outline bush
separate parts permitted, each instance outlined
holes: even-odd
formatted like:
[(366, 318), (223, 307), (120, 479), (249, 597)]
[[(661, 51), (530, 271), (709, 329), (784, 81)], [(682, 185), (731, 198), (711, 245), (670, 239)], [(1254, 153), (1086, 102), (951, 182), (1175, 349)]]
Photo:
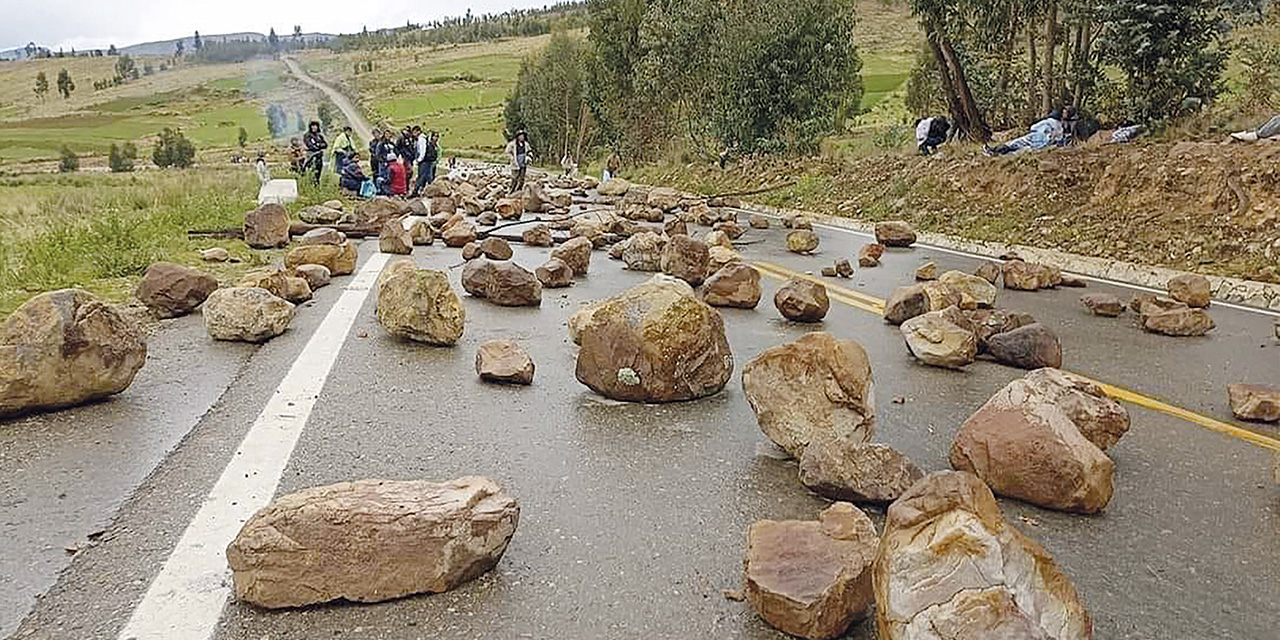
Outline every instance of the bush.
[(79, 158), (76, 153), (71, 150), (69, 146), (63, 145), (60, 150), (60, 159), (59, 170), (64, 173), (77, 171), (79, 167)]
[(873, 138), (873, 144), (876, 148), (881, 150), (892, 151), (901, 149), (907, 142), (913, 138), (914, 130), (906, 125), (895, 123), (876, 132)]
[(109, 166), (111, 171), (116, 173), (133, 171), (135, 161), (137, 152), (136, 146), (131, 143), (125, 143), (121, 148), (112, 143), (109, 153)]
[(161, 133), (152, 155), (152, 160), (157, 167), (173, 167), (184, 168), (189, 167), (195, 160), (195, 149), (191, 142), (184, 137), (180, 130), (165, 128)]

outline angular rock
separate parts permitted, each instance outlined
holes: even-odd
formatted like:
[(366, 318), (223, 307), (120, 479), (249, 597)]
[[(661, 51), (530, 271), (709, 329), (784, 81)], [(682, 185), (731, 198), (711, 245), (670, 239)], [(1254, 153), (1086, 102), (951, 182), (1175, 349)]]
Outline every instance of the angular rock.
[(493, 237), (489, 237), (480, 242), (480, 251), (488, 258), (494, 260), (507, 260), (511, 258), (513, 254), (512, 248), (507, 241), (501, 238)]
[(359, 204), (356, 212), (357, 222), (362, 225), (380, 229), (388, 220), (399, 218), (410, 212), (408, 203), (384, 196), (379, 196)]
[(1060, 276), (1060, 286), (1074, 288), (1083, 288), (1087, 287), (1087, 282), (1081, 277), (1064, 274)]
[(297, 212), (297, 216), (300, 221), (307, 224), (318, 225), (331, 225), (336, 223), (342, 218), (343, 214), (342, 209), (337, 209), (324, 205), (317, 205), (304, 208)]
[(413, 246), (431, 246), (434, 242), (435, 236), (435, 232), (430, 223), (427, 219), (420, 217), (410, 219), (407, 226), (412, 242)]
[(720, 246), (714, 246), (708, 248), (708, 263), (707, 274), (713, 274), (729, 264), (742, 261), (742, 256), (736, 251)]
[(441, 236), (442, 240), (447, 247), (458, 248), (475, 241), (477, 233), (475, 226), (466, 221), (451, 225), (446, 225), (442, 232)]
[(1015, 380), (996, 394), (962, 425), (952, 444), (949, 460), (955, 469), (974, 473), (998, 494), (1020, 499), (1046, 508), (1081, 513), (1095, 513), (1102, 510), (1112, 497), (1114, 464), (1100, 449), (1084, 436), (1064, 409), (1024, 380)]
[(753, 214), (749, 220), (749, 225), (751, 228), (764, 230), (770, 228), (770, 222), (769, 218), (759, 214)]
[(313, 229), (305, 233), (298, 241), (300, 245), (340, 245), (348, 239), (345, 234), (335, 229), (325, 227), (321, 228)]
[(929, 281), (938, 279), (938, 271), (936, 263), (932, 262), (927, 262), (918, 267), (915, 273), (915, 279), (919, 281)]
[(650, 207), (666, 212), (672, 211), (679, 206), (681, 198), (680, 194), (677, 190), (667, 187), (658, 187), (650, 190), (646, 203)]
[(527, 385), (532, 383), (535, 371), (534, 363), (526, 351), (514, 342), (503, 340), (496, 340), (481, 344), (476, 355), (476, 371), (482, 380), (493, 382)]
[(998, 292), (995, 286), (983, 278), (955, 270), (944, 273), (937, 281), (973, 299), (978, 307), (987, 308), (993, 306)]
[(1280, 421), (1280, 386), (1268, 385), (1229, 384), (1228, 389), (1229, 401), (1233, 415), (1240, 420), (1263, 422), (1275, 422)]
[(320, 245), (304, 245), (293, 248), (286, 254), (285, 263), (286, 268), (293, 268), (306, 264), (313, 264), (322, 265), (329, 269), (331, 276), (337, 276), (348, 275), (354, 272), (358, 261), (358, 249), (356, 244), (348, 240), (339, 245), (324, 244)]
[(1002, 266), (999, 263), (985, 262), (975, 270), (974, 275), (981, 278), (994, 285), (1000, 280), (1003, 272)]
[(1040, 323), (1035, 323), (993, 335), (987, 341), (986, 352), (1002, 364), (1032, 370), (1045, 367), (1058, 368), (1062, 366), (1062, 349), (1056, 334)]
[(660, 275), (592, 309), (586, 326), (580, 330), (581, 348), (577, 356), (576, 378), (597, 393), (613, 399), (634, 402), (662, 403), (697, 399), (719, 393), (730, 378), (733, 368), (733, 359), (724, 331), (723, 319), (717, 311), (694, 296), (692, 290), (682, 281)]
[(850, 278), (854, 273), (854, 268), (848, 259), (841, 258), (836, 261), (834, 267), (837, 275), (843, 278)]
[(505, 220), (519, 220), (525, 211), (525, 201), (521, 198), (508, 197), (500, 199), (496, 204), (494, 209), (498, 218)]
[(947, 471), (928, 475), (890, 506), (873, 571), (878, 636), (883, 640), (1086, 640), (1092, 637), (1092, 623), (1071, 582), (1045, 550), (1007, 524), (990, 490), (978, 479), (966, 473)]
[(551, 257), (560, 259), (571, 268), (575, 276), (586, 275), (589, 268), (591, 255), (593, 248), (591, 241), (582, 237), (574, 237), (551, 251)]
[(632, 187), (631, 183), (621, 178), (610, 178), (612, 179), (602, 182), (597, 188), (598, 193), (605, 196), (625, 196)]
[(1080, 296), (1080, 302), (1094, 315), (1106, 317), (1117, 317), (1124, 311), (1124, 305), (1115, 295), (1104, 293), (1091, 293)]
[(900, 325), (907, 320), (921, 315), (930, 311), (930, 300), (922, 285), (917, 284), (895, 289), (885, 304), (884, 317), (887, 322), (894, 325)]
[(610, 300), (601, 300), (586, 305), (574, 313), (570, 315), (567, 322), (568, 330), (571, 341), (575, 344), (581, 346), (581, 341), (582, 333), (591, 322), (594, 317), (595, 312), (602, 308)]
[(815, 332), (804, 335), (796, 342), (767, 349), (745, 366), (742, 376), (743, 390), (756, 416), (758, 425), (764, 434), (793, 457), (799, 458), (811, 442), (835, 438), (850, 442), (866, 442), (874, 432), (875, 411), (871, 367), (866, 353), (858, 343), (848, 340), (838, 340), (831, 333)]
[(684, 235), (688, 235), (687, 223), (679, 218), (672, 218), (664, 223), (664, 232), (667, 236)]
[(279, 269), (269, 268), (248, 271), (236, 286), (243, 288), (261, 288), (280, 298), (287, 300), (286, 293), (286, 272)]
[(724, 231), (716, 230), (712, 230), (705, 235), (702, 242), (709, 247), (716, 246), (720, 246), (729, 249), (733, 249), (732, 241)]
[(661, 269), (665, 274), (676, 277), (695, 287), (701, 284), (708, 275), (709, 257), (709, 250), (707, 245), (685, 235), (678, 235), (670, 238), (663, 250), (661, 258)]
[(522, 238), (523, 242), (531, 246), (542, 247), (549, 247), (553, 246), (553, 238), (551, 228), (545, 224), (538, 224), (522, 232)]
[(775, 306), (782, 316), (792, 321), (810, 323), (822, 321), (829, 309), (830, 303), (825, 286), (802, 278), (792, 278), (775, 292), (774, 301)]
[(206, 301), (202, 311), (207, 333), (216, 340), (261, 343), (284, 333), (295, 315), (295, 305), (263, 288), (237, 287), (215, 290)]
[(816, 233), (810, 230), (793, 230), (787, 234), (786, 239), (787, 249), (792, 252), (804, 254), (813, 252), (819, 247), (819, 238)]
[(902, 454), (884, 443), (854, 442), (840, 438), (827, 438), (812, 442), (804, 450), (799, 462), (799, 478), (807, 488), (829, 499), (854, 502), (883, 504), (894, 501), (924, 476), (923, 472)]
[(747, 309), (754, 309), (758, 304), (762, 294), (759, 273), (753, 268), (740, 262), (736, 262), (727, 265), (718, 270), (702, 285), (701, 294), (703, 300), (713, 307), (727, 307)]
[(483, 255), (479, 243), (475, 242), (471, 242), (462, 247), (461, 256), (464, 261), (471, 261)]
[(477, 258), (468, 262), (463, 270), (462, 281), (465, 290), (473, 296), (487, 300), (500, 306), (540, 306), (542, 285), (535, 275), (511, 261), (492, 261), (485, 258)]
[(559, 258), (550, 258), (545, 264), (535, 269), (535, 275), (544, 288), (564, 288), (573, 285), (573, 270)]
[(290, 239), (289, 226), (290, 222), (287, 210), (281, 204), (269, 203), (260, 206), (256, 209), (245, 214), (243, 229), (245, 242), (251, 247), (257, 249), (267, 249), (280, 248), (289, 244)]
[(723, 231), (730, 240), (738, 240), (746, 231), (735, 222), (729, 221), (721, 221), (723, 222), (718, 222), (713, 225), (713, 230)]
[(201, 259), (206, 262), (227, 262), (230, 258), (230, 254), (225, 248), (219, 247), (214, 247), (200, 251)]
[(932, 311), (910, 319), (901, 324), (900, 330), (912, 355), (926, 365), (950, 368), (961, 368), (973, 362), (977, 353), (977, 339), (971, 325), (958, 308), (949, 307), (940, 311)]
[(453, 346), (462, 335), (465, 323), (465, 310), (444, 273), (439, 271), (402, 268), (381, 282), (377, 288), (377, 318), (380, 325), (393, 336), (437, 346)]
[(483, 226), (493, 226), (497, 224), (498, 220), (497, 214), (493, 211), (489, 210), (490, 211), (483, 211), (476, 216), (476, 224)]
[(1212, 291), (1210, 281), (1203, 276), (1196, 274), (1182, 274), (1171, 278), (1168, 282), (1169, 297), (1184, 303), (1193, 308), (1204, 308), (1210, 305), (1212, 298)]
[(134, 292), (134, 296), (161, 318), (177, 317), (190, 313), (202, 303), (218, 286), (218, 280), (213, 276), (205, 272), (168, 262), (157, 262), (149, 266)]
[(226, 550), (237, 599), (265, 608), (298, 607), (341, 599), (353, 602), (380, 602), (414, 594), (446, 592), (479, 576), (496, 566), (516, 529), (520, 512), (516, 501), (493, 480), (482, 477), (465, 477), (446, 482), (366, 480), (316, 487), (281, 496), (250, 518)]
[(823, 277), (833, 278), (837, 277), (837, 272), (835, 266), (825, 266), (821, 268), (820, 272)]
[(629, 270), (652, 272), (661, 271), (664, 243), (661, 236), (648, 230), (632, 236), (622, 243), (621, 259)]
[(40, 294), (26, 301), (0, 324), (0, 418), (77, 405), (105, 398), (126, 390), (146, 360), (147, 349), (144, 337), (138, 327), (114, 307), (103, 302), (88, 292), (75, 289), (65, 289)]
[(1124, 407), (1110, 397), (1097, 385), (1076, 375), (1052, 368), (1045, 368), (1030, 372), (1023, 378), (1028, 392), (1063, 411), (1072, 421), (1083, 436), (1104, 452), (1115, 444), (1130, 429), (1130, 417)]
[(976, 309), (971, 311), (966, 311), (965, 316), (970, 322), (977, 337), (979, 353), (984, 353), (989, 349), (988, 341), (993, 336), (1020, 328), (1035, 323), (1035, 319), (1028, 314), (1015, 311), (1008, 311), (1000, 309)]
[(962, 292), (948, 285), (936, 281), (919, 283), (929, 303), (930, 310), (939, 311), (952, 306), (958, 306), (971, 309), (977, 308), (976, 301), (971, 297), (967, 299), (969, 304), (965, 305), (966, 299)]
[(865, 268), (870, 268), (879, 266), (885, 247), (879, 244), (868, 244), (863, 246), (859, 249), (858, 258), (859, 266)]
[(1038, 265), (1033, 265), (1017, 260), (1006, 262), (1002, 270), (1005, 289), (1034, 291), (1048, 287), (1047, 282), (1042, 282), (1042, 272)]
[(836, 503), (821, 512), (817, 521), (758, 521), (749, 528), (744, 568), (746, 600), (768, 624), (790, 635), (813, 640), (828, 640), (841, 637), (852, 624), (870, 615), (874, 601), (871, 577), (878, 541), (874, 525), (864, 513), (847, 503)]
[(329, 269), (323, 265), (311, 264), (305, 264), (291, 269), (296, 276), (306, 281), (310, 289), (314, 291), (331, 283), (331, 275)]
[(902, 221), (877, 222), (874, 229), (877, 243), (889, 247), (909, 247), (917, 241), (917, 234), (908, 222)]
[(383, 253), (402, 255), (412, 254), (413, 240), (411, 235), (404, 227), (399, 219), (388, 220), (382, 227), (379, 236), (379, 250)]
[(1215, 327), (1215, 322), (1209, 314), (1201, 308), (1182, 307), (1150, 313), (1144, 312), (1141, 317), (1143, 329), (1149, 332), (1178, 337), (1203, 336)]
[(435, 212), (452, 214), (457, 213), (458, 204), (456, 200), (450, 196), (439, 196), (431, 198), (430, 203), (430, 211)]
[(297, 304), (311, 300), (313, 296), (313, 293), (309, 283), (305, 278), (286, 274), (283, 281), (282, 297), (286, 300), (292, 303)]

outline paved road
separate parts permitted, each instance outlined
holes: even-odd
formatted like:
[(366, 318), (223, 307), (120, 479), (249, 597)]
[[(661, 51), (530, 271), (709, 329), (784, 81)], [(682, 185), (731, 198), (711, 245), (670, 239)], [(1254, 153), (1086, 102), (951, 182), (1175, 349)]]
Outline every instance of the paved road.
[(285, 56), (282, 60), (291, 73), (295, 75), (299, 80), (320, 90), (342, 111), (348, 122), (353, 128), (360, 140), (367, 142), (372, 138), (372, 127), (352, 102), (344, 95), (332, 86), (309, 75), (297, 61)]
[[(796, 469), (762, 437), (736, 380), (715, 398), (665, 407), (619, 404), (595, 396), (573, 379), (574, 348), (567, 338), (564, 320), (584, 302), (609, 296), (647, 278), (595, 253), (591, 274), (568, 290), (547, 291), (541, 309), (504, 309), (467, 297), (468, 331), (456, 348), (431, 348), (391, 339), (377, 327), (367, 281), (384, 261), (374, 242), (362, 245), (362, 274), (320, 291), (287, 334), (259, 348), (208, 341), (196, 316), (166, 323), (153, 341), (152, 357), (135, 387), (106, 403), (0, 424), (3, 532), (11, 543), (0, 547), (6, 597), (0, 614), (18, 638), (118, 638), (167, 625), (200, 622), (199, 606), (180, 607), (181, 617), (145, 616), (121, 635), (132, 615), (160, 601), (149, 589), (159, 574), (175, 574), (175, 552), (197, 513), (222, 513), (302, 487), (358, 478), (446, 478), (479, 473), (500, 480), (522, 503), (520, 528), (496, 570), (453, 592), (374, 605), (340, 605), (271, 613), (215, 598), (208, 636), (221, 639), (304, 638), (597, 638), (778, 637), (741, 604), (721, 595), (739, 585), (745, 529), (759, 518), (810, 518), (826, 504), (796, 482)], [(1052, 551), (1075, 581), (1095, 618), (1098, 638), (1271, 638), (1280, 622), (1280, 492), (1270, 479), (1277, 430), (1253, 427), (1254, 443), (1172, 415), (1132, 405), (1133, 429), (1110, 453), (1117, 463), (1115, 498), (1105, 513), (1093, 518), (1060, 514), (1004, 499), (1005, 515)], [(1125, 319), (1094, 319), (1077, 304), (1078, 289), (1033, 293), (1002, 291), (998, 306), (1030, 311), (1061, 335), (1069, 369), (1193, 412), (1210, 424), (1230, 423), (1223, 385), (1230, 381), (1280, 381), (1280, 345), (1271, 335), (1271, 316), (1225, 308), (1212, 309), (1219, 328), (1207, 338), (1175, 339), (1144, 334)], [(944, 469), (950, 439), (963, 418), (1021, 372), (984, 361), (958, 373), (917, 365), (907, 353), (896, 329), (856, 306), (836, 303), (821, 328), (863, 343), (874, 364), (880, 437), (927, 469)], [(330, 366), (294, 446), (238, 450), (258, 428), (281, 384), (323, 361), (331, 351)], [(888, 252), (882, 266), (836, 283), (866, 297), (884, 298), (926, 258), (948, 268), (974, 269), (976, 259), (918, 247)], [(475, 380), (474, 348), (498, 336), (522, 341), (539, 366), (533, 387), (494, 387)], [(794, 339), (812, 328), (784, 323), (766, 301), (757, 311), (724, 311), (737, 369), (762, 349)], [(746, 236), (764, 241), (742, 248), (747, 259), (797, 273), (837, 257), (853, 255), (864, 237), (822, 228), (822, 252), (812, 259), (788, 254), (777, 229)], [(230, 463), (258, 455), (263, 477), (277, 464), (280, 478), (234, 498), (206, 500)], [(448, 270), (457, 287), (459, 252), (438, 246), (415, 250), (418, 265)], [(548, 250), (517, 246), (515, 259), (529, 268), (544, 261)], [(222, 568), (220, 542), (186, 551)], [(225, 593), (224, 575), (190, 586), (204, 595)], [(87, 543), (62, 574), (66, 545)], [(1124, 288), (1094, 283), (1089, 290), (1129, 294)], [(871, 625), (861, 625), (849, 637), (874, 638)], [(338, 339), (311, 339), (338, 326)], [(184, 631), (147, 637), (205, 637)], [(767, 302), (779, 282), (765, 278)], [(31, 612), (32, 596), (47, 591)]]

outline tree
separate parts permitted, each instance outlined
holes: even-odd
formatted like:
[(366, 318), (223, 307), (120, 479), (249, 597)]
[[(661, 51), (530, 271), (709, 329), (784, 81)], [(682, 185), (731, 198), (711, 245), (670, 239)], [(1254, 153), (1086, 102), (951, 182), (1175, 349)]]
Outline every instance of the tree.
[(911, 0), (912, 12), (918, 17), (924, 30), (927, 43), (937, 65), (943, 91), (951, 116), (959, 135), (981, 142), (989, 141), (991, 134), (990, 129), (975, 100), (961, 56), (955, 45), (956, 40), (963, 38), (968, 25), (963, 0)]
[(45, 71), (41, 71), (36, 74), (34, 91), (40, 98), (42, 103), (49, 90), (49, 83)]
[(197, 29), (194, 33), (193, 44), (193, 48), (195, 51), (199, 51), (203, 48), (203, 43), (200, 35)]
[(79, 167), (79, 158), (65, 143), (60, 149), (60, 159), (59, 168), (60, 172), (67, 173), (77, 171)]
[(326, 100), (319, 103), (318, 108), (318, 118), (321, 124), (322, 130), (327, 132), (331, 130), (331, 126), (338, 117), (335, 107)]
[(136, 146), (132, 142), (128, 142), (119, 147), (114, 143), (110, 146), (109, 155), (109, 167), (112, 172), (128, 172), (133, 170), (137, 152)]
[(270, 47), (273, 51), (279, 51), (279, 39), (276, 33), (272, 27), (269, 32), (268, 39), (268, 43)]
[(188, 167), (194, 162), (195, 150), (191, 142), (183, 136), (180, 130), (165, 128), (161, 133), (152, 154), (153, 163), (158, 167), (173, 167), (184, 168)]
[(117, 77), (124, 79), (136, 77), (137, 73), (134, 60), (129, 55), (124, 55), (118, 58), (115, 68)]
[(238, 144), (241, 149), (243, 149), (246, 147), (248, 139), (248, 134), (246, 129), (242, 126), (240, 126), (238, 134)]
[(75, 90), (76, 86), (67, 69), (63, 68), (59, 72), (57, 80), (57, 88), (65, 100), (68, 99), (71, 93)]

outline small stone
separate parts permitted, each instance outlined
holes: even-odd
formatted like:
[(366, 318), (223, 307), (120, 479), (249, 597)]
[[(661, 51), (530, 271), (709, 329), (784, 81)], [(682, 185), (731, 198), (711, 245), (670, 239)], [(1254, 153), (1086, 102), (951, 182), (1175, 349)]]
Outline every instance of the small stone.
[(801, 229), (789, 232), (786, 237), (786, 242), (788, 250), (794, 253), (806, 254), (812, 252), (818, 248), (819, 244), (819, 237), (813, 231)]
[(830, 304), (826, 289), (823, 285), (800, 278), (793, 278), (775, 292), (774, 303), (781, 315), (791, 321), (811, 323), (821, 321), (828, 312)]
[(1229, 384), (1228, 389), (1229, 400), (1232, 412), (1237, 419), (1261, 422), (1280, 422), (1280, 386), (1268, 385)]
[(462, 247), (461, 256), (464, 261), (471, 261), (481, 256), (482, 252), (479, 243), (475, 242), (471, 242)]
[(226, 262), (231, 258), (229, 253), (225, 248), (217, 247), (202, 250), (200, 253), (202, 260), (208, 262)]
[(494, 260), (507, 260), (511, 258), (513, 254), (512, 248), (507, 241), (501, 238), (493, 237), (489, 237), (480, 242), (480, 251), (488, 258)]
[(918, 267), (915, 273), (915, 279), (919, 281), (927, 281), (936, 280), (938, 277), (938, 272), (937, 265), (933, 262), (928, 262)]
[(1124, 305), (1115, 295), (1104, 293), (1091, 293), (1080, 296), (1080, 302), (1094, 315), (1105, 317), (1118, 317), (1124, 310)]
[(749, 220), (749, 225), (751, 228), (763, 230), (770, 228), (771, 224), (769, 218), (759, 214), (753, 214)]
[(1004, 285), (1006, 289), (1034, 291), (1047, 287), (1047, 283), (1042, 282), (1041, 277), (1042, 272), (1037, 265), (1033, 265), (1017, 260), (1006, 262), (1003, 269), (1003, 275)]
[(824, 277), (833, 278), (837, 277), (837, 272), (835, 266), (825, 266), (821, 268), (821, 275)]
[(842, 258), (835, 262), (835, 270), (837, 275), (843, 278), (850, 278), (854, 273), (854, 268), (848, 259)]
[(862, 246), (859, 250), (858, 258), (859, 266), (866, 268), (877, 267), (880, 263), (880, 259), (884, 253), (885, 247), (879, 244), (868, 244)]
[(526, 351), (515, 343), (505, 340), (496, 340), (480, 345), (476, 355), (476, 371), (483, 381), (527, 385), (532, 383), (535, 370), (534, 363)]
[(908, 222), (902, 221), (877, 222), (874, 229), (876, 238), (878, 243), (888, 247), (909, 247), (917, 241), (917, 234)]
[(1063, 274), (1061, 277), (1060, 286), (1072, 288), (1086, 288), (1087, 284), (1086, 280), (1078, 276)]

